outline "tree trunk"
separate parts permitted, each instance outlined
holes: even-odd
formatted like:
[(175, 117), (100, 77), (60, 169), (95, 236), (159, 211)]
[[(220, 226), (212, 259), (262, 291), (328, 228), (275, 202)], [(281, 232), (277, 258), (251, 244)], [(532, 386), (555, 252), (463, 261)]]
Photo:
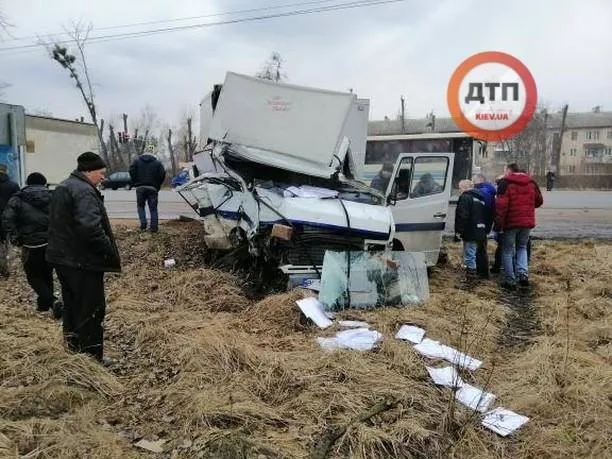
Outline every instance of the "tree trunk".
[(167, 140), (168, 144), (168, 149), (171, 163), (172, 171), (172, 177), (176, 176), (177, 172), (177, 164), (174, 149), (172, 143), (172, 129), (169, 129), (168, 132)]

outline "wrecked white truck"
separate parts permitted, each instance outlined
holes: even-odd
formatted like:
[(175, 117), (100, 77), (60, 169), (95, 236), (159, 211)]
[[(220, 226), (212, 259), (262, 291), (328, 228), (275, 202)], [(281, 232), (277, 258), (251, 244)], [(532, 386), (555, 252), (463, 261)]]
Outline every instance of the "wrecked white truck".
[(198, 214), (206, 228), (205, 242), (209, 248), (226, 251), (233, 256), (240, 252), (252, 260), (274, 266), (290, 277), (320, 273), (326, 251), (340, 252), (402, 250), (424, 253), (428, 265), (436, 264), (439, 252), (442, 232), (437, 224), (445, 219), (450, 193), (450, 177), (452, 173), (452, 154), (401, 154), (386, 180), (381, 174), (383, 186), (377, 190), (359, 180), (364, 163), (369, 103), (353, 94), (329, 91), (272, 82), (228, 72), (225, 81), (205, 98), (201, 106), (202, 138), (209, 139), (204, 150), (193, 158), (199, 173), (190, 182), (176, 189)]

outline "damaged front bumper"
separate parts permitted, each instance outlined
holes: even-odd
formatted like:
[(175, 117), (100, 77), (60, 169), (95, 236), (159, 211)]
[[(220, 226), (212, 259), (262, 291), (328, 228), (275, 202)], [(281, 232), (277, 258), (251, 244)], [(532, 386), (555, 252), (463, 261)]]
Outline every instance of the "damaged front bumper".
[(250, 254), (276, 266), (287, 275), (318, 273), (322, 269), (325, 251), (378, 251), (390, 248), (394, 237), (394, 223), (390, 208), (380, 204), (381, 199), (361, 190), (342, 191), (311, 187), (287, 186), (272, 181), (260, 182), (250, 186), (235, 172), (227, 168), (223, 173), (203, 174), (185, 185), (176, 189), (199, 216), (205, 227), (205, 243), (210, 249), (227, 250), (243, 245), (247, 247)]

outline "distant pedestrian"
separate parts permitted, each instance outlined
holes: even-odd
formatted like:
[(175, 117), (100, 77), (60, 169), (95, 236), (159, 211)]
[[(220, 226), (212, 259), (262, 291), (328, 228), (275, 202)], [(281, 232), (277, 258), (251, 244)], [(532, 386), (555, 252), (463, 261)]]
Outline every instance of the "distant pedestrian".
[[(21, 189), (16, 182), (12, 181), (8, 175), (8, 168), (6, 164), (0, 162), (0, 216), (1, 216), (10, 198)], [(0, 219), (0, 279), (7, 279), (9, 275), (8, 258), (9, 242), (4, 231)]]
[(474, 175), (473, 180), (475, 189), (481, 193), (485, 200), (487, 220), (486, 223), (486, 238), (478, 244), (477, 257), (477, 271), (479, 276), (486, 279), (490, 278), (489, 268), (488, 245), (488, 236), (492, 229), (495, 212), (495, 204), (496, 188), (492, 183), (488, 182), (484, 174), (480, 173)]
[(37, 295), (37, 310), (43, 312), (52, 309), (55, 318), (61, 318), (62, 305), (54, 295), (53, 276), (53, 268), (45, 259), (48, 242), (49, 214), (49, 208), (51, 193), (47, 185), (47, 181), (43, 174), (35, 172), (26, 177), (26, 186), (11, 197), (3, 213), (2, 224), (8, 237), (12, 244), (22, 248), (22, 262), (28, 283)]
[(47, 260), (55, 267), (61, 284), (64, 303), (63, 325), (64, 335), (68, 348), (76, 352), (88, 353), (101, 362), (103, 359), (103, 323), (106, 307), (104, 288), (104, 272), (120, 272), (121, 268), (119, 253), (105, 208), (102, 196), (97, 187), (105, 177), (106, 165), (96, 153), (86, 152), (77, 157), (77, 169), (53, 191), (50, 204), (49, 241), (47, 251)]
[(463, 242), (463, 260), (466, 271), (466, 276), (468, 279), (477, 277), (477, 255), (478, 245), (486, 240), (487, 230), (487, 226), (492, 219), (484, 197), (482, 193), (474, 188), (474, 183), (470, 180), (463, 180), (459, 182), (459, 189), (462, 193), (458, 200), (455, 217), (455, 230), (456, 234)]
[(537, 183), (525, 172), (521, 172), (517, 164), (513, 163), (507, 166), (507, 174), (500, 180), (497, 191), (495, 225), (503, 234), (503, 259), (504, 279), (502, 286), (506, 288), (516, 288), (516, 273), (520, 285), (525, 286), (529, 284), (529, 261), (527, 249), (531, 230), (536, 225), (535, 216), (535, 209), (543, 205), (543, 198)]
[(158, 232), (158, 195), (166, 177), (166, 172), (164, 166), (154, 155), (154, 147), (152, 144), (147, 146), (147, 151), (139, 156), (131, 165), (129, 171), (132, 181), (133, 186), (136, 187), (137, 210), (140, 222), (140, 230), (147, 230), (147, 222), (145, 205), (148, 205), (150, 216), (150, 223), (149, 230), (153, 233)]
[(552, 191), (552, 190), (554, 186), (555, 178), (556, 178), (555, 174), (552, 170), (548, 170), (546, 174), (546, 181), (547, 191)]

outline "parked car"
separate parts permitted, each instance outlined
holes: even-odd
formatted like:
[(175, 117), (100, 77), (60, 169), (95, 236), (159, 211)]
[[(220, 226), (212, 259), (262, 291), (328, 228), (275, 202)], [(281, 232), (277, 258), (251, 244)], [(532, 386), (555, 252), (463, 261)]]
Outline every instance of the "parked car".
[(124, 172), (115, 172), (111, 174), (106, 179), (101, 182), (101, 189), (109, 189), (116, 190), (122, 188), (129, 190), (132, 188), (132, 181), (128, 171)]

